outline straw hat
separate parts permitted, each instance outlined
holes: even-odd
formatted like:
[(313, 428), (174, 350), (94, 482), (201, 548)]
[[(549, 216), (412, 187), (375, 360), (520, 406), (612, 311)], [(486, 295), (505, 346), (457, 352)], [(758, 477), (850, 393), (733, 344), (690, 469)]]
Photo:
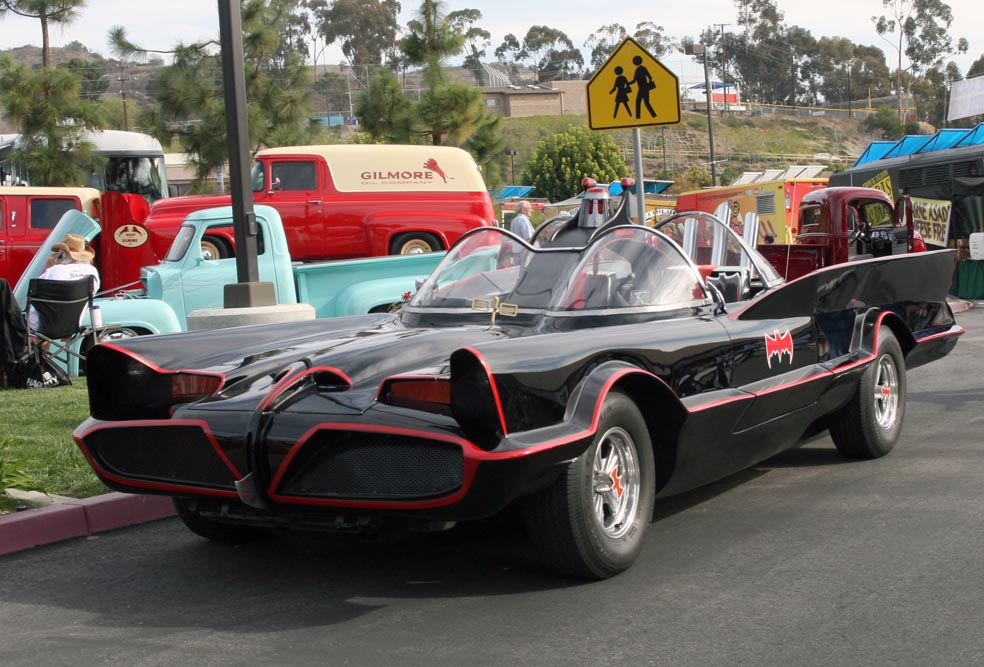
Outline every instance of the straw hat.
[(82, 236), (74, 234), (66, 234), (61, 242), (54, 244), (51, 248), (52, 252), (64, 251), (76, 261), (89, 263), (94, 259), (95, 253)]

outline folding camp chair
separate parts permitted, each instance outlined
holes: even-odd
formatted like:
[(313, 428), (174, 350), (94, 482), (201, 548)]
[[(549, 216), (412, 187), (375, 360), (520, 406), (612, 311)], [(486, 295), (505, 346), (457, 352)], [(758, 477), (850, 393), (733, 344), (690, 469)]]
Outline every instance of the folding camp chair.
[(28, 326), (28, 338), (30, 346), (40, 345), (51, 358), (63, 360), (67, 368), (72, 356), (84, 362), (85, 356), (72, 348), (76, 340), (88, 334), (90, 330), (80, 324), (84, 312), (92, 307), (94, 279), (90, 276), (75, 280), (61, 280), (33, 279), (29, 282), (26, 313), (30, 313), (32, 306), (38, 316), (38, 327), (34, 329)]

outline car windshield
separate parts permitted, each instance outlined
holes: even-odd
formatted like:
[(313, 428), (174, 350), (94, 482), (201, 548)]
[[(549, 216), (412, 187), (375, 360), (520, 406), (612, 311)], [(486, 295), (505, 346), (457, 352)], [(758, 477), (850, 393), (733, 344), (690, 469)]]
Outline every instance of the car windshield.
[(576, 312), (637, 308), (649, 310), (685, 306), (708, 299), (695, 267), (669, 238), (645, 227), (623, 226), (603, 232), (585, 248), (534, 248), (506, 231), (496, 228), (484, 228), (465, 235), (452, 249), (409, 304), (409, 308), (479, 310), (494, 302), (513, 305), (521, 311), (550, 311), (560, 316)]
[(163, 260), (166, 262), (175, 262), (179, 261), (183, 258), (196, 234), (196, 228), (192, 225), (182, 225)]
[(712, 215), (704, 212), (682, 212), (657, 222), (653, 228), (672, 238), (696, 265), (710, 267), (741, 267), (748, 270), (751, 280), (761, 282), (763, 287), (772, 287), (784, 281), (773, 266), (754, 247), (758, 240), (758, 220), (754, 219), (744, 224), (741, 237), (726, 224)]

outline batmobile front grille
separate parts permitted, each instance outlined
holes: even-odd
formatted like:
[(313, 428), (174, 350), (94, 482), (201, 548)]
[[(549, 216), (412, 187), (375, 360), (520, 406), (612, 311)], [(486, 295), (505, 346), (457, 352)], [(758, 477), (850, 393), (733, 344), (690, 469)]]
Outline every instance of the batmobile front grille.
[(295, 458), (279, 489), (279, 493), (292, 496), (327, 498), (388, 500), (409, 500), (447, 495), (461, 488), (464, 476), (464, 460), (461, 448), (453, 444), (414, 437), (372, 433), (323, 430), (314, 435), (302, 448), (303, 454)]
[(193, 425), (180, 425), (164, 426), (157, 425), (96, 430), (85, 437), (85, 445), (100, 465), (109, 472), (126, 478), (174, 484), (223, 488), (234, 490), (235, 475), (223, 462), (206, 433), (200, 427)]

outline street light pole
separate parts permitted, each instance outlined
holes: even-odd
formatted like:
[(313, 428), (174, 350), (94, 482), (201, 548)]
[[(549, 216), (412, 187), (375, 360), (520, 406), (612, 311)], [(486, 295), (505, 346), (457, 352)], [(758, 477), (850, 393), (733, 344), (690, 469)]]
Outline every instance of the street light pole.
[(237, 283), (225, 285), (224, 304), (226, 308), (251, 307), (277, 304), (272, 283), (259, 281), (257, 254), (257, 227), (253, 204), (247, 129), (247, 106), (245, 84), (241, 14), (239, 0), (218, 0), (218, 6), (224, 95), (234, 234), (236, 250)]
[(711, 100), (712, 100), (709, 76), (706, 58), (706, 49), (705, 45), (696, 43), (687, 47), (686, 51), (688, 55), (697, 55), (701, 56), (704, 71), (705, 85), (706, 108), (708, 125), (709, 149), (709, 155), (711, 167), (712, 186), (717, 186), (716, 166), (713, 137)]

